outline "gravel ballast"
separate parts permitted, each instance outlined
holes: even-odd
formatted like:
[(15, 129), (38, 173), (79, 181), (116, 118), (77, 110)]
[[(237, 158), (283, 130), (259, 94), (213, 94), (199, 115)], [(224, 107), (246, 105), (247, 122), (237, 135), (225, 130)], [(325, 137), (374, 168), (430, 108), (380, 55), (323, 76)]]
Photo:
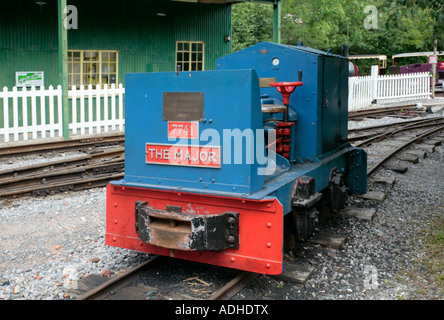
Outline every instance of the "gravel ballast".
[[(347, 241), (342, 249), (336, 250), (309, 243), (300, 244), (286, 259), (295, 259), (314, 268), (312, 275), (304, 285), (279, 280), (270, 276), (260, 276), (237, 295), (234, 299), (303, 300), (312, 299), (387, 300), (406, 299), (444, 299), (443, 293), (433, 282), (439, 274), (430, 274), (417, 262), (425, 256), (423, 234), (437, 218), (444, 217), (444, 147), (440, 146), (417, 164), (403, 163), (410, 168), (404, 175), (382, 170), (380, 175), (393, 176), (397, 179), (394, 186), (369, 182), (369, 191), (383, 191), (387, 197), (383, 202), (364, 200), (352, 196), (348, 205), (366, 208), (376, 208), (376, 214), (372, 222), (340, 215), (322, 222), (322, 230), (347, 236)], [(106, 210), (105, 205), (106, 188), (96, 188), (78, 192), (69, 192), (38, 198), (28, 197), (11, 200), (0, 200), (0, 300), (52, 300), (75, 299), (71, 289), (76, 280), (95, 274), (111, 275), (134, 266), (145, 260), (150, 255), (107, 246), (104, 242)]]

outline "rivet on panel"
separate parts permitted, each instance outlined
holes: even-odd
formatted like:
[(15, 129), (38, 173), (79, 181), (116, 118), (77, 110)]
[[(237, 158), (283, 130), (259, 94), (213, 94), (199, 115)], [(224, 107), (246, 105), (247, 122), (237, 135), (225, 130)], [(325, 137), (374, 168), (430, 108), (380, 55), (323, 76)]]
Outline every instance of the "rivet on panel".
[(114, 220), (114, 224), (117, 224), (119, 222), (116, 220)]
[(265, 266), (268, 270), (271, 266), (268, 262)]
[(267, 248), (271, 248), (271, 243), (269, 242), (266, 244)]
[(272, 225), (270, 221), (268, 224), (267, 222), (267, 227), (270, 228), (271, 228)]
[(233, 262), (235, 262), (235, 258), (233, 257), (231, 257), (230, 261)]

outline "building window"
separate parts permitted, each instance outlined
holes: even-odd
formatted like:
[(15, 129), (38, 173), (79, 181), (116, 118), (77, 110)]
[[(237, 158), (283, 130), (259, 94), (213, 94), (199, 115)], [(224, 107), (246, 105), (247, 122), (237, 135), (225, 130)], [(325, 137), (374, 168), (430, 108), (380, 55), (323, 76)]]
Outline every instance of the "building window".
[(78, 50), (68, 50), (68, 86), (76, 85), (77, 88), (82, 85), (87, 86), (91, 84), (94, 88), (98, 85), (111, 84), (117, 84), (118, 66), (118, 51)]
[(179, 67), (181, 71), (200, 71), (204, 70), (204, 42), (179, 41), (176, 41), (176, 68)]

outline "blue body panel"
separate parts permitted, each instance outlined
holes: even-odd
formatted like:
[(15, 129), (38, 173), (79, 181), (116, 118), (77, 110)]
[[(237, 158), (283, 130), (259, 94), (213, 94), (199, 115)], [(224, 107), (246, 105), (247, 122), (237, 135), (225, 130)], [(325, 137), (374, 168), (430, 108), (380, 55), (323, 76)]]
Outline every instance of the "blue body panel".
[[(348, 59), (309, 48), (287, 46), (270, 43), (261, 43), (217, 60), (217, 71), (144, 73), (126, 75), (126, 91), (125, 178), (111, 183), (115, 185), (129, 186), (240, 198), (257, 199), (277, 198), (284, 208), (284, 214), (291, 212), (291, 195), (297, 178), (306, 175), (315, 178), (315, 188), (317, 193), (327, 188), (330, 171), (335, 168), (345, 175), (349, 193), (366, 193), (366, 169), (367, 157), (365, 152), (346, 143), (348, 110)], [(217, 168), (182, 166), (146, 163), (146, 143), (171, 144), (181, 141), (168, 139), (168, 121), (164, 119), (164, 95), (166, 93), (203, 93), (203, 119), (192, 119), (199, 122), (199, 136), (195, 139), (187, 139), (184, 143), (201, 146), (217, 146), (221, 148), (221, 166)], [(297, 87), (290, 100), (289, 120), (295, 122), (291, 132), (292, 146), (289, 160), (276, 154), (276, 169), (269, 176), (257, 173), (266, 166), (258, 160), (257, 154), (265, 154), (265, 146), (261, 147), (256, 144), (258, 137), (257, 130), (274, 129), (275, 122), (263, 122), (271, 117), (280, 119), (283, 115), (262, 113), (261, 104), (282, 104), (280, 95), (275, 88), (266, 85), (261, 88), (259, 78), (274, 78), (278, 81), (298, 81), (298, 69), (303, 71), (303, 86)], [(235, 152), (236, 143), (229, 134), (236, 130), (246, 135), (242, 138), (242, 161), (237, 164), (235, 159), (239, 154)], [(253, 141), (247, 138), (249, 132), (253, 132)], [(252, 159), (246, 160), (247, 154), (254, 155)], [(275, 58), (279, 58), (279, 63), (272, 63)]]
[[(307, 47), (283, 45), (267, 42), (263, 42), (221, 58), (216, 61), (217, 70), (236, 69), (255, 69), (259, 78), (268, 79), (274, 79), (278, 82), (287, 82), (298, 81), (298, 71), (302, 69), (302, 78), (303, 86), (296, 88), (290, 99), (290, 107), (297, 115), (297, 123), (294, 136), (291, 161), (303, 162), (333, 150), (345, 142), (347, 138), (348, 98), (348, 61), (345, 57), (334, 55)], [(265, 97), (281, 99), (281, 96), (274, 87), (261, 87), (261, 96)]]
[(246, 165), (246, 151), (243, 155), (242, 163), (236, 164), (234, 148), (236, 144), (232, 139), (230, 156), (231, 164), (225, 164), (218, 168), (145, 164), (145, 143), (174, 144), (185, 139), (169, 139), (167, 135), (168, 131), (168, 121), (163, 121), (163, 92), (202, 92), (204, 97), (203, 102), (203, 118), (199, 123), (199, 139), (203, 131), (211, 135), (207, 141), (196, 139), (187, 140), (183, 142), (193, 145), (220, 146), (222, 155), (227, 154), (223, 140), (224, 135), (235, 129), (245, 132), (249, 130), (263, 129), (258, 83), (258, 79), (254, 70), (237, 70), (231, 71), (182, 72), (150, 73), (126, 74), (126, 91), (125, 174), (124, 183), (169, 189), (196, 190), (221, 193), (250, 194), (261, 189), (263, 185), (263, 177), (256, 174), (259, 165), (255, 162)]

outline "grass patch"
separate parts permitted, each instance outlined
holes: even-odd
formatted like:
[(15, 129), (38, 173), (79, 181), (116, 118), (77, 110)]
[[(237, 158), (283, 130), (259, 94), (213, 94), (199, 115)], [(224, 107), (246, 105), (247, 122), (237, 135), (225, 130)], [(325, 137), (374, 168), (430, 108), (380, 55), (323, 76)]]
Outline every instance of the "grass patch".
[(444, 293), (444, 215), (436, 220), (432, 223), (431, 228), (425, 231), (425, 248), (426, 254), (423, 258), (418, 261), (427, 271), (430, 276), (429, 280), (430, 279), (438, 290), (442, 296)]

